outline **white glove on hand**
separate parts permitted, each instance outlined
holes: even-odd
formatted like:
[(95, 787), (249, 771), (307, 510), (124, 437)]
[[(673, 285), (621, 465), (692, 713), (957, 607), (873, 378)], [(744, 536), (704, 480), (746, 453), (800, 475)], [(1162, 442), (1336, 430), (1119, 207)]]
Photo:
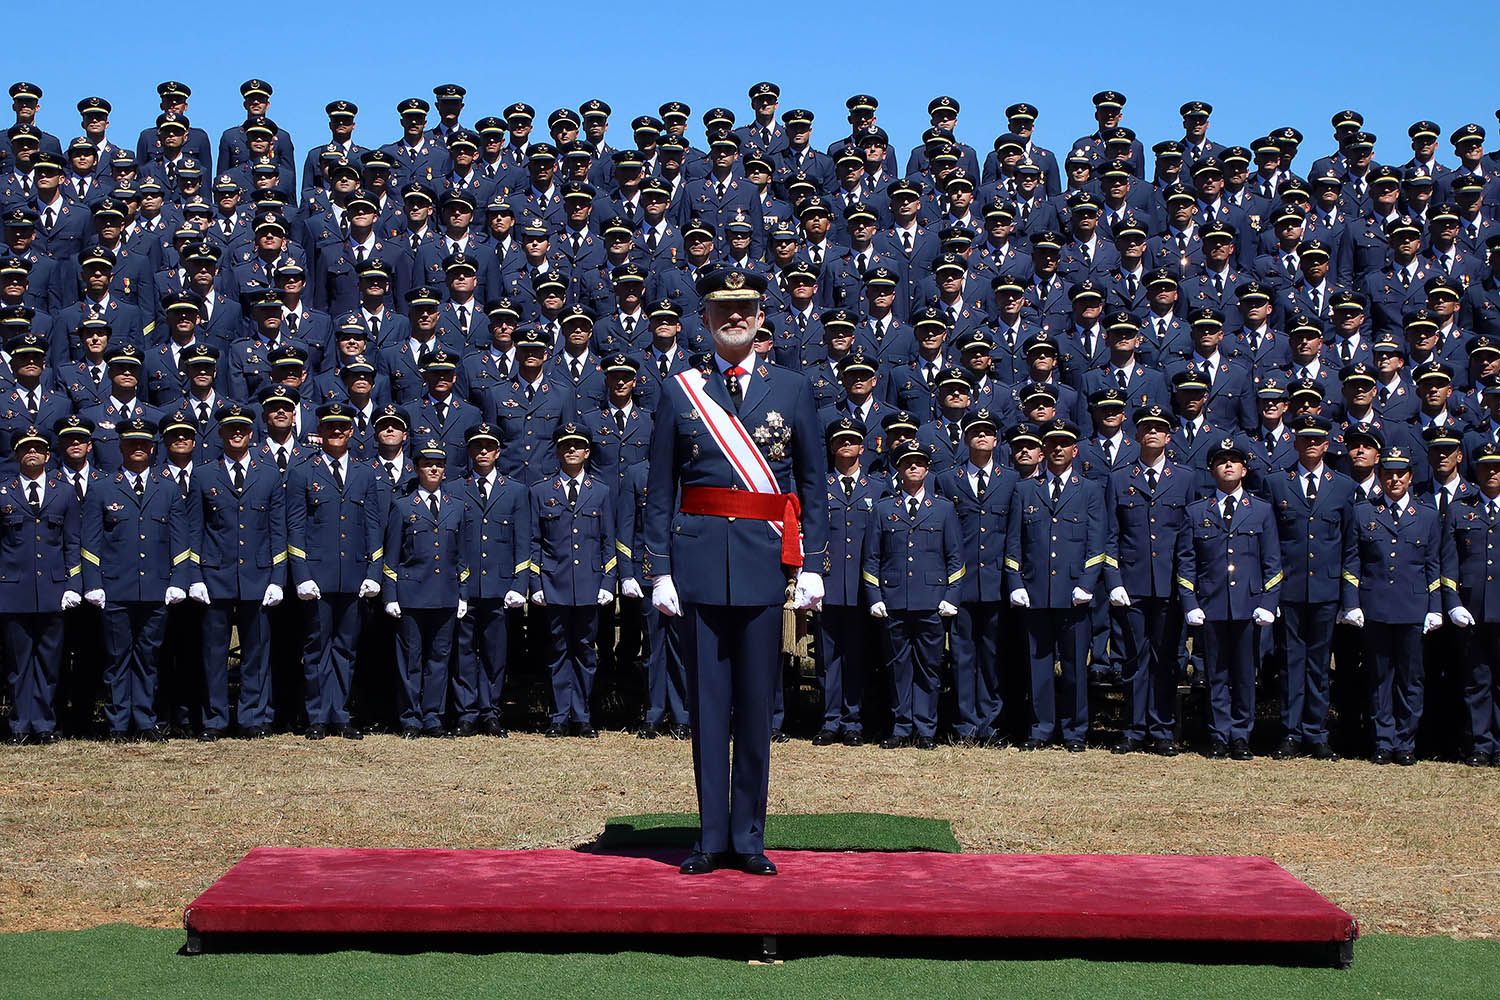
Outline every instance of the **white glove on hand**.
[(824, 595), (824, 585), (822, 577), (815, 573), (802, 571), (797, 574), (793, 597), (793, 610), (817, 611), (821, 609)]
[(60, 604), (61, 610), (66, 611), (74, 609), (81, 605), (82, 599), (79, 593), (75, 591), (67, 590), (61, 596), (61, 600)]
[(1265, 626), (1273, 624), (1275, 620), (1275, 616), (1273, 612), (1263, 608), (1256, 608), (1252, 615), (1252, 619), (1257, 626)]
[(544, 592), (539, 590), (533, 593), (531, 597), (532, 603), (544, 607), (546, 606), (546, 600)]
[(1341, 616), (1342, 623), (1358, 628), (1363, 628), (1365, 623), (1365, 618), (1362, 609), (1358, 608), (1354, 608), (1345, 611)]
[(1086, 605), (1092, 602), (1093, 596), (1092, 594), (1077, 587), (1072, 589), (1072, 602), (1074, 606), (1079, 606)]
[(379, 595), (380, 591), (380, 585), (375, 579), (366, 579), (361, 582), (357, 593), (357, 597), (362, 598), (371, 598)]
[(1464, 606), (1458, 606), (1448, 612), (1448, 620), (1460, 628), (1466, 628), (1475, 624), (1475, 620), (1470, 612)]
[(1422, 631), (1424, 635), (1432, 632), (1441, 627), (1443, 622), (1442, 615), (1434, 612), (1430, 612), (1425, 615)]
[(682, 614), (680, 602), (671, 577), (669, 575), (656, 577), (653, 582), (652, 597), (652, 603), (661, 615), (671, 617), (676, 617)]
[(296, 594), (299, 599), (306, 601), (313, 601), (321, 599), (321, 590), (313, 579), (298, 584), (296, 588)]
[(889, 614), (885, 602), (881, 601), (873, 603), (870, 607), (869, 612), (872, 617), (879, 619), (887, 619)]
[(1206, 621), (1206, 617), (1202, 609), (1193, 609), (1185, 613), (1184, 620), (1187, 625), (1195, 627), (1204, 625)]
[(517, 591), (512, 590), (507, 592), (504, 596), (503, 601), (505, 609), (514, 609), (522, 607), (526, 604), (526, 597)]
[(468, 602), (463, 599), (459, 599), (456, 610), (456, 618), (460, 620), (465, 618), (469, 609)]
[(182, 603), (186, 598), (186, 594), (180, 587), (169, 587), (165, 589), (164, 600), (165, 605), (170, 606), (176, 605)]
[(610, 589), (601, 588), (598, 592), (596, 600), (596, 604), (601, 607), (607, 606), (613, 603), (614, 599), (614, 594)]
[(275, 584), (270, 584), (267, 587), (263, 596), (262, 607), (269, 608), (277, 606), (283, 601), (283, 593), (281, 587)]
[(1010, 593), (1009, 600), (1011, 605), (1020, 608), (1029, 608), (1030, 604), (1029, 593), (1023, 588), (1017, 588)]
[(938, 605), (937, 610), (940, 616), (946, 618), (955, 616), (958, 612), (958, 608), (946, 601), (941, 601)]
[(385, 603), (384, 608), (385, 613), (390, 617), (399, 619), (402, 613), (401, 608), (398, 602), (393, 601)]
[(621, 593), (623, 597), (635, 599), (642, 599), (644, 595), (641, 586), (633, 577), (625, 580), (621, 585)]
[(1115, 607), (1131, 607), (1131, 600), (1129, 595), (1125, 588), (1121, 587), (1114, 587), (1109, 594), (1109, 603)]
[(190, 585), (187, 591), (187, 595), (191, 600), (204, 605), (209, 605), (211, 601), (205, 584), (201, 582), (195, 582)]
[(96, 588), (83, 593), (83, 600), (91, 605), (101, 609), (105, 606), (106, 600), (106, 595), (104, 590)]

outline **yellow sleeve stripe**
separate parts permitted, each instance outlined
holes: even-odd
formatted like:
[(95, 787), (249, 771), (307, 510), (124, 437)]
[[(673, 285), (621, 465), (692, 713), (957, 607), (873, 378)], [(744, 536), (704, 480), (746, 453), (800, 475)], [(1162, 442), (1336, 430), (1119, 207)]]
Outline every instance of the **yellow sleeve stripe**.
[(273, 557), (273, 566), (278, 565), (286, 561), (287, 557), (287, 550), (283, 550), (277, 553)]
[(154, 329), (156, 324), (154, 320), (144, 325), (142, 332), (143, 336), (151, 333)]
[(1279, 572), (1265, 582), (1263, 589), (1269, 590), (1278, 586), (1284, 580), (1284, 574)]
[(287, 551), (293, 557), (305, 560), (307, 557), (305, 551), (297, 547), (289, 545)]
[(630, 548), (623, 543), (617, 540), (616, 543), (616, 551), (627, 558), (632, 558), (632, 552)]
[(1107, 555), (1104, 558), (1105, 565), (1114, 568), (1118, 568), (1118, 561)]
[(1018, 571), (1021, 569), (1019, 561), (1013, 558), (1008, 557), (1004, 559), (1004, 564), (1007, 569)]
[(184, 551), (176, 555), (173, 560), (173, 565), (175, 566), (192, 559), (193, 555), (192, 550), (184, 550)]
[(1358, 577), (1348, 571), (1344, 571), (1341, 575), (1343, 580), (1357, 587), (1360, 582)]
[(68, 575), (70, 577), (78, 576), (81, 572), (81, 565), (76, 565), (69, 568)]
[(879, 579), (873, 574), (866, 572), (862, 572), (861, 577), (862, 581), (874, 587), (879, 587)]
[(388, 565), (383, 565), (383, 572), (385, 576), (392, 580), (397, 580), (398, 576), (395, 570)]
[(470, 575), (470, 570), (466, 568), (461, 571), (458, 578), (460, 583), (466, 582)]
[(951, 584), (955, 583), (962, 579), (965, 576), (966, 568), (961, 566), (957, 571), (948, 576), (948, 583)]
[(527, 571), (531, 565), (529, 561), (525, 561), (516, 565), (514, 572), (515, 576), (521, 574)]
[(1458, 585), (1456, 581), (1448, 578), (1440, 578), (1441, 585), (1451, 590), (1458, 591)]
[(1430, 582), (1427, 589), (1429, 593), (1436, 591), (1441, 587), (1441, 579)]
[(1194, 583), (1180, 576), (1175, 579), (1179, 587), (1189, 592), (1195, 592), (1195, 588)]
[(617, 567), (617, 558), (612, 556), (612, 557), (608, 559), (604, 566), (604, 572), (611, 572)]
[(98, 556), (88, 550), (81, 550), (80, 553), (83, 560), (93, 565), (98, 566), (101, 564)]
[(1096, 565), (1100, 565), (1105, 563), (1107, 558), (1105, 555), (1101, 554), (1092, 557), (1087, 560), (1084, 565), (1085, 569), (1091, 568)]
[(541, 573), (540, 565), (533, 561), (528, 564), (531, 572), (539, 574)]
[(370, 559), (372, 563), (380, 561), (383, 557), (383, 548), (379, 548), (371, 554)]

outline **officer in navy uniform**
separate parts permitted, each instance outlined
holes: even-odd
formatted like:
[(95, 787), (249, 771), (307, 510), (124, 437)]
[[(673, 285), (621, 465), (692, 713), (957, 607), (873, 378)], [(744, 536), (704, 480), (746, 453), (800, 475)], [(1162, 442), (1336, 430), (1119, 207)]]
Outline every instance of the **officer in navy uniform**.
[(1358, 569), (1343, 579), (1344, 621), (1362, 629), (1369, 682), (1370, 714), (1374, 735), (1371, 762), (1410, 766), (1416, 762), (1415, 737), (1423, 711), (1424, 671), (1421, 636), (1443, 626), (1443, 608), (1455, 606), (1456, 592), (1443, 584), (1454, 563), (1452, 532), (1446, 532), (1437, 509), (1411, 495), (1412, 458), (1405, 448), (1388, 447), (1381, 455), (1377, 473), (1380, 491), (1375, 497), (1355, 501), (1354, 518), (1358, 551)]
[(443, 491), (447, 452), (441, 442), (428, 438), (415, 447), (416, 480), (410, 492), (393, 500), (385, 523), (382, 598), (386, 615), (397, 620), (399, 641), (397, 654), (399, 725), (402, 738), (443, 738), (452, 734), (443, 725), (449, 680), (449, 665), (457, 623), (467, 616), (471, 571), (468, 559), (474, 527), (473, 511), (460, 499)]
[(1187, 506), (1185, 526), (1177, 538), (1175, 576), (1187, 626), (1202, 628), (1210, 710), (1208, 758), (1253, 760), (1250, 739), (1255, 717), (1255, 678), (1259, 646), (1257, 629), (1273, 624), (1283, 577), (1275, 519), (1269, 503), (1244, 491), (1242, 484), (1247, 471), (1248, 453), (1236, 436), (1217, 439), (1207, 458), (1215, 492)]
[(0, 590), (0, 631), (11, 711), (9, 743), (56, 743), (55, 701), (63, 644), (63, 612), (80, 606), (79, 505), (62, 474), (47, 469), (52, 447), (48, 435), (34, 427), (25, 427), (11, 441), (19, 473), (0, 487), (0, 575), (10, 582)]
[(504, 684), (508, 655), (508, 623), (514, 612), (517, 623), (530, 591), (531, 555), (533, 526), (529, 493), (524, 484), (501, 473), (497, 467), (501, 443), (497, 428), (482, 422), (470, 428), (466, 438), (469, 468), (467, 477), (450, 480), (445, 486), (448, 495), (468, 506), (474, 525), (467, 559), (473, 581), (471, 611), (459, 622), (452, 685), (456, 735), (464, 736), (479, 732), (498, 737), (508, 736), (502, 717)]
[(353, 411), (350, 404), (336, 401), (318, 406), (316, 414), (320, 447), (309, 459), (293, 466), (287, 475), (286, 498), (287, 546), (290, 578), (302, 608), (304, 694), (308, 740), (318, 740), (332, 734), (358, 740), (359, 732), (350, 725), (349, 704), (353, 673), (364, 616), (364, 599), (378, 596), (384, 527), (380, 481), (373, 467), (355, 460), (349, 449), (353, 428)]
[(241, 737), (255, 738), (267, 735), (272, 721), (268, 611), (281, 603), (286, 576), (287, 540), (283, 478), (274, 463), (256, 461), (249, 452), (255, 420), (250, 408), (233, 402), (221, 404), (216, 416), (223, 449), (222, 459), (194, 471), (186, 504), (192, 556), (187, 597), (205, 606), (202, 637), (205, 701), (201, 739), (212, 741), (223, 736), (230, 722), (228, 653), (231, 628), (238, 631), (241, 660), (237, 721)]
[(493, 385), (481, 403), (481, 418), (498, 430), (501, 440), (500, 471), (529, 485), (547, 477), (557, 470), (556, 451), (551, 444), (552, 435), (558, 426), (574, 419), (577, 413), (576, 397), (566, 376), (546, 369), (549, 346), (542, 331), (534, 326), (520, 328), (515, 335), (516, 366), (510, 379)]
[(1471, 742), (1464, 762), (1471, 767), (1500, 766), (1500, 720), (1497, 716), (1496, 678), (1500, 676), (1500, 588), (1494, 581), (1494, 561), (1500, 554), (1500, 446), (1489, 440), (1478, 446), (1471, 457), (1478, 488), (1451, 505), (1446, 529), (1452, 539), (1452, 561), (1445, 571), (1444, 583), (1457, 586), (1456, 605), (1448, 610), (1449, 620), (1460, 629), (1463, 670), (1463, 697), (1468, 714)]
[(915, 442), (903, 446), (893, 457), (901, 485), (900, 491), (875, 503), (865, 543), (862, 578), (871, 616), (884, 622), (891, 680), (892, 732), (880, 745), (887, 750), (909, 745), (931, 750), (935, 747), (941, 669), (947, 619), (956, 616), (965, 569), (960, 523), (951, 501), (929, 488), (930, 454)]
[(840, 742), (855, 747), (864, 742), (863, 704), (870, 658), (870, 626), (861, 595), (861, 573), (867, 535), (872, 522), (874, 502), (886, 492), (880, 479), (867, 474), (864, 463), (866, 430), (862, 421), (846, 415), (829, 422), (825, 432), (831, 462), (826, 493), (829, 521), (829, 572), (826, 579), (823, 608), (816, 617), (818, 674), (823, 695), (823, 717), (820, 729), (811, 742), (818, 747)]
[(1011, 499), (1005, 559), (1010, 605), (1023, 609), (1029, 645), (1032, 710), (1028, 737), (1019, 747), (1026, 751), (1042, 749), (1057, 737), (1068, 752), (1084, 752), (1088, 725), (1087, 661), (1090, 633), (1089, 608), (1108, 559), (1104, 488), (1078, 474), (1074, 467), (1080, 430), (1073, 423), (1059, 416), (1043, 427), (1045, 459), (1038, 478), (1020, 480)]
[[(768, 792), (771, 718), (779, 671), (780, 632), (789, 589), (794, 610), (817, 610), (823, 598), (822, 573), (832, 570), (827, 552), (826, 467), (823, 438), (809, 387), (802, 375), (750, 359), (755, 335), (763, 323), (764, 276), (731, 266), (706, 269), (695, 283), (716, 348), (702, 364), (665, 383), (655, 415), (646, 516), (644, 573), (653, 579), (653, 603), (665, 616), (675, 617), (688, 674), (700, 826), (697, 848), (682, 864), (683, 874), (703, 874), (730, 865), (752, 874), (775, 875), (776, 867), (764, 854), (764, 821)], [(734, 432), (734, 453), (754, 466), (766, 465), (774, 485), (755, 474), (759, 486), (742, 481), (707, 425), (711, 418), (719, 429)], [(801, 540), (796, 533), (800, 502)]]
[(1328, 418), (1309, 413), (1291, 422), (1298, 460), (1287, 469), (1268, 471), (1263, 488), (1275, 514), (1284, 577), (1279, 598), (1286, 659), (1282, 688), (1283, 739), (1271, 756), (1281, 760), (1303, 755), (1320, 760), (1337, 759), (1327, 740), (1332, 641), (1342, 589), (1342, 575), (1355, 572), (1357, 540), (1352, 522), (1355, 486), (1349, 477), (1328, 467), (1324, 460), (1334, 425)]
[(186, 600), (185, 580), (191, 555), (184, 499), (174, 480), (153, 473), (152, 462), (158, 428), (154, 422), (138, 416), (119, 427), (122, 469), (89, 490), (82, 506), (80, 551), (85, 602), (101, 610), (108, 665), (103, 676), (107, 692), (105, 715), (111, 740), (124, 741), (132, 731), (151, 742), (163, 738), (157, 727), (156, 694), (169, 606)]
[(530, 488), (530, 513), (534, 526), (529, 561), (534, 567), (531, 598), (545, 621), (549, 639), (548, 655), (554, 706), (546, 736), (555, 738), (567, 735), (570, 730), (585, 738), (597, 738), (590, 705), (597, 664), (598, 608), (614, 603), (618, 559), (613, 484), (585, 473), (592, 442), (583, 426), (572, 421), (558, 426), (553, 436), (560, 471)]
[(935, 478), (934, 491), (950, 500), (959, 518), (965, 567), (949, 640), (958, 715), (953, 732), (954, 740), (994, 746), (1000, 743), (999, 720), (1004, 707), (999, 642), (1007, 606), (1004, 584), (1006, 544), (1012, 495), (1020, 477), (998, 459), (998, 425), (995, 411), (981, 407), (962, 418), (965, 460)]

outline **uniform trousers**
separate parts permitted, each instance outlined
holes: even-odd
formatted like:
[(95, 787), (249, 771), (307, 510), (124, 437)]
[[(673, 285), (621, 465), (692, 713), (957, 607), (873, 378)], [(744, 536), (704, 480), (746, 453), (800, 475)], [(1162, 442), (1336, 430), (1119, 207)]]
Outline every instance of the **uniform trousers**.
[(954, 733), (961, 738), (988, 738), (994, 734), (1004, 705), (998, 651), (1001, 626), (1006, 607), (1005, 602), (961, 602), (953, 619), (949, 640), (957, 713)]
[(690, 715), (687, 702), (687, 681), (678, 633), (648, 599), (640, 602), (641, 608), (645, 641), (644, 661), (647, 701), (644, 721), (647, 726), (676, 725), (689, 725)]
[(1414, 752), (1417, 729), (1422, 716), (1424, 697), (1424, 669), (1421, 624), (1390, 624), (1367, 621), (1364, 627), (1366, 661), (1369, 667), (1371, 721), (1374, 732), (1374, 749), (1392, 752)]
[(1209, 732), (1211, 740), (1226, 743), (1249, 740), (1254, 721), (1256, 699), (1255, 682), (1259, 654), (1260, 630), (1251, 620), (1207, 621), (1200, 632), (1205, 641), (1204, 659), (1210, 709)]
[(891, 676), (892, 735), (903, 738), (912, 736), (932, 738), (936, 732), (939, 693), (941, 688), (940, 674), (944, 649), (945, 623), (935, 609), (923, 610), (892, 610), (886, 623), (890, 653), (889, 660)]
[(11, 614), (0, 616), (0, 630), (3, 630), (7, 680), (12, 708), (11, 729), (13, 734), (37, 734), (53, 732), (57, 728), (54, 707), (60, 672), (60, 655), (64, 638), (63, 616), (60, 612)]
[(398, 696), (398, 723), (403, 731), (440, 729), (446, 705), (449, 664), (457, 621), (455, 608), (403, 608), (398, 623), (397, 671), (400, 685)]
[(301, 606), (304, 641), (303, 657), (304, 707), (309, 725), (344, 726), (349, 724), (349, 702), (356, 656), (365, 613), (365, 602), (350, 593), (326, 593), (318, 600), (296, 602)]
[(107, 694), (105, 714), (109, 731), (122, 734), (134, 727), (138, 732), (153, 729), (156, 724), (155, 694), (169, 609), (160, 602), (129, 602), (120, 604), (108, 603), (103, 612), (103, 634), (107, 660), (104, 678)]
[(1328, 740), (1327, 720), (1330, 702), (1330, 662), (1334, 627), (1338, 612), (1338, 602), (1300, 603), (1293, 602), (1281, 604), (1281, 619), (1286, 653), (1282, 689), (1282, 722), (1285, 736), (1308, 745), (1326, 744)]
[(1088, 698), (1086, 660), (1090, 648), (1091, 620), (1088, 606), (1060, 609), (1028, 609), (1025, 614), (1029, 649), (1032, 707), (1029, 739), (1047, 742), (1060, 734), (1064, 741), (1085, 740), (1088, 727)]
[(596, 643), (599, 617), (597, 605), (576, 606), (548, 604), (543, 610), (550, 641), (549, 660), (554, 706), (550, 720), (553, 725), (566, 725), (571, 723), (586, 727), (591, 724), (590, 701), (597, 670)]
[(1463, 630), (1464, 650), (1462, 661), (1466, 667), (1464, 675), (1464, 700), (1470, 720), (1472, 736), (1471, 753), (1495, 755), (1500, 752), (1500, 714), (1497, 714), (1496, 680), (1500, 675), (1500, 623), (1482, 622)]
[(271, 700), (272, 680), (269, 665), (270, 652), (266, 610), (259, 601), (226, 600), (210, 603), (204, 608), (202, 641), (205, 687), (203, 727), (206, 731), (221, 732), (229, 726), (229, 686), (228, 653), (231, 630), (238, 629), (241, 660), (237, 721), (240, 728), (269, 726), (272, 720)]
[(823, 696), (823, 715), (821, 729), (830, 732), (863, 733), (861, 711), (865, 686), (866, 663), (869, 655), (869, 640), (873, 620), (864, 608), (856, 606), (837, 606), (825, 604), (817, 616), (817, 664)]
[(1171, 597), (1132, 597), (1130, 606), (1112, 609), (1122, 641), (1123, 682), (1126, 708), (1122, 735), (1129, 740), (1172, 740), (1176, 734), (1176, 694), (1178, 667), (1175, 655), (1182, 623), (1180, 608)]
[(456, 721), (461, 725), (500, 719), (506, 667), (508, 658), (508, 613), (502, 598), (481, 598), (471, 603), (464, 619), (458, 621), (456, 647), (451, 673), (451, 690)]

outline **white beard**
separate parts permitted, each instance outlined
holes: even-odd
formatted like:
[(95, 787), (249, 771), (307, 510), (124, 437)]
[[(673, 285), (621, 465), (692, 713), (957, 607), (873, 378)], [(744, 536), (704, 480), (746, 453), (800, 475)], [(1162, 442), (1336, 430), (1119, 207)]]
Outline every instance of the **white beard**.
[(742, 350), (750, 346), (753, 342), (756, 330), (753, 326), (748, 326), (742, 331), (732, 331), (724, 329), (716, 330), (712, 336), (716, 345), (732, 351)]

